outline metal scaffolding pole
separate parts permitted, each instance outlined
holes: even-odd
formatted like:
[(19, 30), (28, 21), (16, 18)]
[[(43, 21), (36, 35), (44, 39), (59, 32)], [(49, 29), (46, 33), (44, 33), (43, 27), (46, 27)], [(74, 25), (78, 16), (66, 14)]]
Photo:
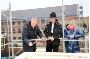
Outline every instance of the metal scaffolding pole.
[[(5, 10), (3, 11), (2, 9), (1, 14), (5, 17), (6, 17), (7, 24), (7, 28), (8, 30), (7, 34), (9, 34), (9, 26), (8, 22), (10, 21), (10, 18), (6, 16), (7, 15), (2, 12), (8, 12), (10, 10)], [(8, 45), (9, 53), (9, 57), (10, 57), (10, 44)], [(8, 39), (9, 40), (9, 36)], [(7, 42), (9, 43), (11, 42)], [(10, 58), (9, 58), (9, 59), (10, 59)]]
[[(9, 22), (7, 18), (7, 25), (8, 33), (7, 31), (8, 39), (8, 43), (10, 43), (9, 40), (10, 42), (9, 37), (9, 26), (8, 22)], [(9, 53), (9, 57), (10, 57), (10, 45), (8, 45)], [(9, 59), (10, 59), (10, 58), (9, 58)]]
[[(79, 13), (79, 29), (80, 27), (80, 22), (81, 24), (80, 19), (80, 10)], [(78, 7), (79, 9), (79, 5), (80, 5), (79, 3)]]
[(65, 6), (63, 4), (63, 0), (62, 1), (62, 21), (63, 27), (62, 25), (63, 29), (62, 27), (63, 33), (63, 53), (65, 53), (65, 46), (64, 35), (64, 28), (65, 22), (64, 24), (65, 18)]
[(11, 31), (11, 38), (12, 50), (12, 58), (14, 58), (14, 54), (13, 43), (13, 36), (12, 25), (12, 18), (11, 9), (11, 5), (9, 1), (9, 7), (10, 15), (10, 19)]
[(82, 5), (82, 31), (83, 29), (83, 3)]
[(83, 29), (83, 4), (81, 3), (80, 2), (78, 7), (79, 9), (79, 25), (80, 29), (84, 30)]
[(77, 9), (77, 23), (79, 27), (79, 4), (78, 2)]
[(10, 21), (10, 19), (2, 12), (0, 13)]

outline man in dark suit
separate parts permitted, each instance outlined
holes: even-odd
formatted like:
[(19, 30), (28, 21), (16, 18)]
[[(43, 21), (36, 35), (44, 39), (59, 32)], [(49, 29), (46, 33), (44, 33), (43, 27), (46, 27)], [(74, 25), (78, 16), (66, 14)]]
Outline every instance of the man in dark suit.
[(32, 39), (37, 39), (37, 34), (41, 39), (45, 39), (42, 34), (39, 28), (38, 27), (37, 22), (39, 21), (35, 18), (34, 18), (31, 20), (26, 22), (26, 25), (23, 27), (22, 34), (23, 46), (24, 52), (35, 52), (36, 50), (36, 45), (35, 40), (33, 41), (28, 41)]
[(60, 39), (58, 38), (61, 38), (63, 34), (62, 33), (62, 25), (61, 24), (57, 22), (56, 15), (55, 11), (54, 13), (53, 11), (50, 15), (50, 22), (45, 26), (44, 33), (47, 38), (48, 38), (46, 48), (46, 52), (52, 52), (52, 48), (53, 50), (53, 52), (58, 52), (58, 50), (60, 43)]

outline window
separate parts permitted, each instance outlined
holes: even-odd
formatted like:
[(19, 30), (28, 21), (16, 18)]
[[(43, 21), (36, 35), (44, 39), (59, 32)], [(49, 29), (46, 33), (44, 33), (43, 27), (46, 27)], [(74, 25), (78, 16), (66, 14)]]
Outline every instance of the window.
[(20, 25), (20, 21), (18, 21), (17, 24)]
[(45, 24), (45, 20), (43, 19), (41, 19), (41, 24)]
[(2, 34), (5, 33), (5, 29), (2, 29)]
[(25, 25), (26, 21), (23, 21), (23, 25)]
[(7, 22), (5, 22), (5, 25), (7, 25)]
[(12, 25), (15, 25), (15, 22), (12, 22)]
[(7, 34), (9, 30), (7, 28)]
[(10, 30), (9, 28), (9, 33), (11, 33)]
[(18, 33), (21, 33), (21, 29), (18, 29)]
[(2, 32), (5, 32), (5, 29), (2, 29)]
[(13, 29), (13, 33), (16, 33), (15, 30), (16, 29)]
[(46, 24), (48, 24), (50, 20), (48, 18), (46, 21)]
[(1, 25), (4, 26), (4, 22), (1, 22)]
[(5, 26), (9, 25), (10, 27), (10, 22), (6, 23), (8, 22), (5, 22)]
[(16, 37), (13, 37), (13, 40), (16, 40)]
[(41, 20), (38, 19), (38, 23), (36, 24), (41, 25)]
[(18, 37), (18, 40), (21, 40), (21, 37)]
[(10, 26), (10, 22), (8, 22), (9, 27)]
[(1, 32), (3, 34), (6, 32)]
[(11, 32), (9, 28), (9, 30), (7, 28), (7, 34), (8, 32), (9, 31), (9, 34)]

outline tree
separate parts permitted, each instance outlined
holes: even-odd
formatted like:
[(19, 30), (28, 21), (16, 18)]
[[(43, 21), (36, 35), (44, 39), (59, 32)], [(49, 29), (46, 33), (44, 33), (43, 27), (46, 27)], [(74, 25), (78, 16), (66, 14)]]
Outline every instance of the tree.
[(14, 44), (14, 47), (18, 47), (18, 44)]
[(83, 22), (83, 27), (86, 28), (88, 26), (84, 23)]

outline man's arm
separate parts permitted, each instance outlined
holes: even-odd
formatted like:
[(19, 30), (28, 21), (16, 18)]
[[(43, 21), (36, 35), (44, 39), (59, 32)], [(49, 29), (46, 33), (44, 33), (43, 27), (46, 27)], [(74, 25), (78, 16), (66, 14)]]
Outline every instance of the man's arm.
[(53, 37), (55, 38), (53, 39), (57, 39), (62, 37), (63, 36), (62, 29), (62, 25), (59, 24), (58, 26), (59, 28), (58, 35)]
[(43, 36), (43, 35), (39, 28), (37, 26), (38, 30), (38, 35), (41, 39)]
[(23, 28), (22, 33), (22, 39), (29, 47), (29, 43), (30, 43), (28, 39), (28, 33), (26, 28)]
[(49, 37), (47, 28), (48, 26), (46, 24), (44, 31), (43, 31), (46, 37), (48, 38)]

